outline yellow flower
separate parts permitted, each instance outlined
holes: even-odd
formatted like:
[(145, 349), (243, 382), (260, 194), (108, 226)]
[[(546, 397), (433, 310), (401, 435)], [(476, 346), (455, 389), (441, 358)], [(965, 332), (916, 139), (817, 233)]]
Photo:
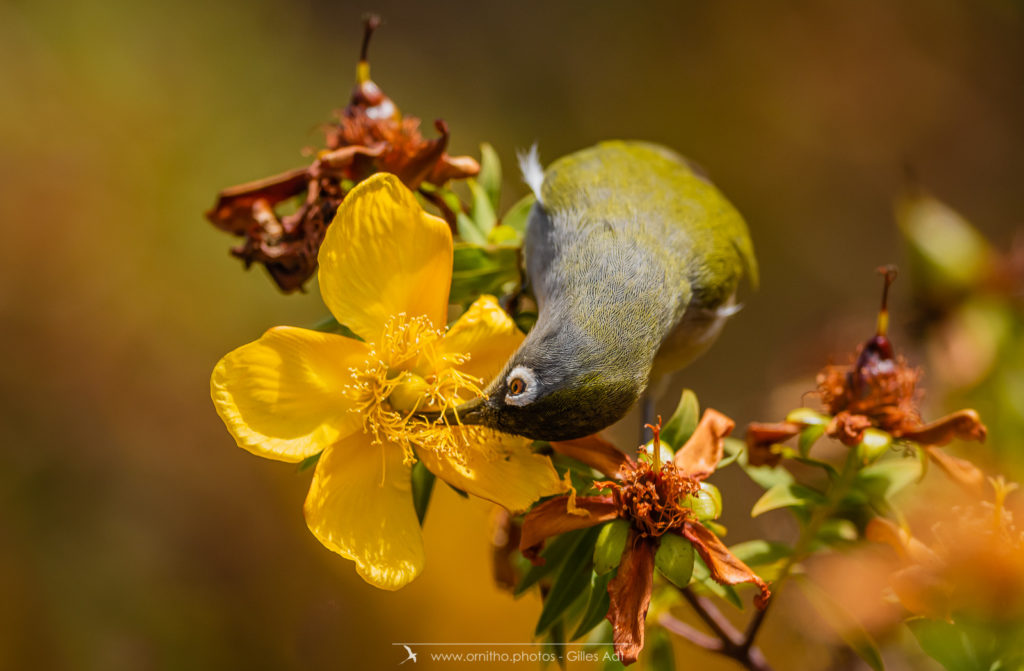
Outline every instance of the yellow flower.
[(562, 490), (548, 458), (532, 454), (527, 440), (476, 427), (431, 423), (412, 415), (420, 410), (442, 410), (479, 394), (482, 386), (497, 374), (524, 337), (492, 296), (481, 296), (445, 333), (444, 329), (452, 270), (452, 239), (447, 223), (422, 211), (411, 192), (393, 174), (379, 173), (359, 184), (344, 200), (318, 254), (321, 296), (335, 318), (363, 340), (291, 327), (273, 327), (258, 340), (229, 353), (216, 366), (210, 383), (215, 408), (240, 446), (259, 456), (294, 463), (321, 453), (303, 510), (309, 529), (328, 548), (355, 562), (358, 573), (372, 585), (398, 590), (418, 575), (425, 561), (421, 533), (411, 497), (410, 468), (417, 459), (451, 485), (515, 511), (526, 510), (536, 499)]

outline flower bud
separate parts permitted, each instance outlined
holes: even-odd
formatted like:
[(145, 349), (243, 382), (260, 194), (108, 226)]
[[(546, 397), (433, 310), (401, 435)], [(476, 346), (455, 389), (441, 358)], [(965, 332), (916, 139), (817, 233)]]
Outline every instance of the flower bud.
[(692, 509), (694, 514), (699, 521), (716, 519), (721, 515), (722, 509), (722, 503), (721, 494), (716, 486), (702, 481), (700, 490), (695, 494), (687, 496), (684, 500), (684, 504)]
[(602, 575), (610, 571), (619, 565), (629, 533), (629, 523), (622, 519), (618, 519), (605, 524), (601, 530), (595, 545), (594, 554), (594, 570), (598, 575)]
[(694, 561), (694, 549), (692, 544), (687, 540), (673, 533), (668, 533), (661, 537), (660, 544), (655, 556), (655, 566), (663, 576), (679, 588), (685, 588), (689, 583), (692, 576)]
[(880, 457), (888, 450), (892, 443), (892, 436), (888, 433), (873, 428), (869, 428), (864, 431), (861, 439), (856, 448), (861, 461), (866, 464), (875, 461)]

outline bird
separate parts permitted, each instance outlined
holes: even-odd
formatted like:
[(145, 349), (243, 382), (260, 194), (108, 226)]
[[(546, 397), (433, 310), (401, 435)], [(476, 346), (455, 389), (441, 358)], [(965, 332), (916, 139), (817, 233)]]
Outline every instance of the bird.
[(404, 647), (408, 655), (408, 657), (398, 664), (401, 665), (411, 660), (415, 663), (417, 663), (417, 653), (414, 653), (408, 645), (403, 644), (403, 648)]
[(560, 158), (543, 170), (535, 146), (520, 158), (521, 172), (536, 198), (529, 215), (523, 246), (526, 279), (538, 305), (537, 322), (483, 395), (448, 410), (447, 416), (467, 425), (479, 425), (537, 440), (564, 441), (591, 435), (622, 419), (653, 381), (690, 363), (714, 342), (728, 318), (738, 311), (737, 294), (743, 276), (756, 289), (759, 271), (745, 220), (696, 165), (669, 148), (648, 142), (617, 140), (603, 142)]

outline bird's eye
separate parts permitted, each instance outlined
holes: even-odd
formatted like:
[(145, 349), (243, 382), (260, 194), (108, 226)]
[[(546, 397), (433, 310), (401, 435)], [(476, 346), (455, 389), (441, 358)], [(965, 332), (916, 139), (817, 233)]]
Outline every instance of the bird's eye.
[(526, 366), (517, 366), (506, 376), (505, 397), (505, 402), (510, 405), (517, 406), (524, 406), (530, 404), (538, 397), (539, 391), (538, 381), (532, 370)]

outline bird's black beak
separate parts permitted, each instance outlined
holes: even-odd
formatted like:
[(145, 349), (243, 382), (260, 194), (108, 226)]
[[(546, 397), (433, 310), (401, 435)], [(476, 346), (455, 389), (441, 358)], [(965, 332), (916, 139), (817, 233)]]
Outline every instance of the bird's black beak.
[(442, 419), (451, 424), (476, 425), (483, 424), (486, 407), (486, 398), (478, 397), (442, 412), (434, 411), (419, 412), (415, 415), (432, 423)]

